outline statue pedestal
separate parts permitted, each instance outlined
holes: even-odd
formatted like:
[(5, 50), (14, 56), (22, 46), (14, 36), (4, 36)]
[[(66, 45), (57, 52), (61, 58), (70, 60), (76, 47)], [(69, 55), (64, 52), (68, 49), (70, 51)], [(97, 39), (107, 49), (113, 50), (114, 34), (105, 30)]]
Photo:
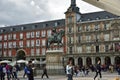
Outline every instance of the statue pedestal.
[(61, 50), (47, 50), (46, 53), (46, 65), (48, 72), (48, 74), (64, 74), (65, 72), (63, 66), (63, 58), (62, 60), (63, 51)]

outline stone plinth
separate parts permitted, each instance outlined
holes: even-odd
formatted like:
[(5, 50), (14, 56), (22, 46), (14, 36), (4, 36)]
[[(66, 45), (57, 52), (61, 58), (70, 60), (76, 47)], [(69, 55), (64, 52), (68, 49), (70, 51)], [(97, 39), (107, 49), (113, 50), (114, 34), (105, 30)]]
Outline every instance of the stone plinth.
[(62, 60), (63, 51), (61, 50), (47, 50), (46, 53), (46, 65), (48, 70), (48, 74), (64, 74), (64, 70)]

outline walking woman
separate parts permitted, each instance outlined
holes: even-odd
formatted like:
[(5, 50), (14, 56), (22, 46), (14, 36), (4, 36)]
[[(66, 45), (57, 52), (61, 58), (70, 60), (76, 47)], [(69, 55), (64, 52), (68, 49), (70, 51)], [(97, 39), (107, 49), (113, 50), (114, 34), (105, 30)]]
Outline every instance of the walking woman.
[(68, 79), (69, 80), (73, 80), (73, 68), (72, 61), (71, 59), (66, 67), (66, 71)]
[(95, 80), (99, 73), (100, 78), (102, 78), (101, 71), (100, 60), (97, 62), (96, 69), (96, 74), (94, 78), (94, 80)]

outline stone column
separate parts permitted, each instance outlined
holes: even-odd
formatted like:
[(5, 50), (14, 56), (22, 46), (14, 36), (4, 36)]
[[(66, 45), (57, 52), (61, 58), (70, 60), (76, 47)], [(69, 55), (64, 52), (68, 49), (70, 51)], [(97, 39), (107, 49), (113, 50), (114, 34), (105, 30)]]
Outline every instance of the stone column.
[(115, 65), (115, 60), (114, 62), (115, 58), (114, 60), (115, 57), (114, 56), (110, 56), (112, 66), (114, 63)]
[(82, 57), (83, 61), (83, 66), (86, 65), (86, 57)]
[(95, 57), (91, 57), (92, 61), (92, 64), (95, 64)]
[(104, 64), (105, 64), (105, 57), (101, 57), (101, 65)]
[(78, 58), (76, 56), (74, 60), (75, 60), (75, 65), (78, 65)]

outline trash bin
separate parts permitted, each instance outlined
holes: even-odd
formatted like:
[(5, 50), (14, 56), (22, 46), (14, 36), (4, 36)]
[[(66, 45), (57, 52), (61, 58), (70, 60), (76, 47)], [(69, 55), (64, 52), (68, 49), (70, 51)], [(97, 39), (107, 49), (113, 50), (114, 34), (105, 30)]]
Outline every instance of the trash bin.
[(36, 76), (37, 76), (37, 72), (35, 67), (31, 69), (33, 69), (33, 75)]

